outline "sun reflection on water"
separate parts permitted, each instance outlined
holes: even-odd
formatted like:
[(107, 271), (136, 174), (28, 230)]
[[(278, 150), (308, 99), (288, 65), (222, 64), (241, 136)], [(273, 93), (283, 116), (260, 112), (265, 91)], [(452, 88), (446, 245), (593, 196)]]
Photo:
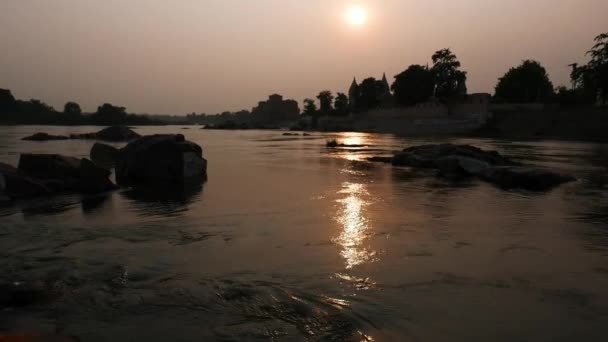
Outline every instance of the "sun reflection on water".
[(369, 218), (365, 215), (365, 209), (370, 203), (364, 198), (369, 195), (365, 188), (365, 184), (359, 184), (347, 182), (343, 184), (343, 189), (338, 193), (347, 195), (347, 197), (337, 200), (341, 207), (336, 217), (337, 222), (343, 226), (340, 235), (333, 241), (341, 247), (341, 254), (345, 261), (347, 269), (351, 269), (356, 266), (369, 262), (374, 261), (377, 253), (364, 245), (371, 233), (371, 230)]
[(345, 133), (340, 133), (337, 138), (341, 143), (348, 145), (366, 145), (370, 143), (369, 135), (364, 133), (360, 133), (349, 132)]

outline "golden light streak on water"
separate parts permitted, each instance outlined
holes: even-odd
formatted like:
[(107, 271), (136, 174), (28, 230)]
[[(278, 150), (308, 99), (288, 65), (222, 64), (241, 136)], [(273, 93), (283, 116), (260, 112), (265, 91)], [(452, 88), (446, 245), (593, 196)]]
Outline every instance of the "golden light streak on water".
[(364, 198), (370, 195), (366, 191), (364, 184), (360, 184), (345, 182), (342, 190), (338, 193), (347, 195), (346, 197), (338, 200), (340, 207), (335, 220), (342, 225), (342, 230), (339, 236), (333, 241), (341, 247), (340, 255), (344, 258), (347, 269), (351, 269), (356, 266), (376, 260), (376, 252), (365, 246), (365, 243), (371, 234), (371, 228), (369, 219), (366, 215), (366, 208), (370, 203)]

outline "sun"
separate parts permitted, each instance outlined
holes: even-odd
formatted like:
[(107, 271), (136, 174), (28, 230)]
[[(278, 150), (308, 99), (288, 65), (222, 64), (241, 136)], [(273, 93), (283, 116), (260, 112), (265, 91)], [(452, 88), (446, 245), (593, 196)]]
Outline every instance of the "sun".
[(367, 20), (367, 15), (366, 11), (363, 7), (359, 6), (352, 6), (347, 10), (346, 15), (346, 21), (353, 26), (361, 26), (365, 24)]

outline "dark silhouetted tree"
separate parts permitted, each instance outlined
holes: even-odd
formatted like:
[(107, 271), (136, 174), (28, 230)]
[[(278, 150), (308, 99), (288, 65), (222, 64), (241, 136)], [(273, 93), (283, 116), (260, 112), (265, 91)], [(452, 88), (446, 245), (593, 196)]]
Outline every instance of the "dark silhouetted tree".
[(334, 104), (335, 112), (336, 116), (345, 116), (349, 114), (349, 100), (347, 95), (343, 93), (337, 93), (337, 95)]
[(20, 104), (20, 111), (24, 113), (37, 114), (52, 113), (56, 113), (55, 109), (51, 106), (37, 99), (32, 99), (28, 101), (18, 101)]
[(10, 90), (6, 89), (0, 89), (0, 113), (10, 113), (14, 114), (15, 111), (16, 113), (17, 107), (17, 103), (15, 99)]
[(605, 105), (608, 104), (608, 32), (599, 35), (594, 40), (596, 44), (586, 53), (591, 59), (588, 64), (586, 69), (588, 73), (588, 77), (591, 84), (587, 85), (592, 88), (599, 97), (600, 101)]
[(78, 103), (72, 102), (68, 102), (64, 105), (64, 109), (63, 112), (66, 116), (73, 117), (78, 117), (82, 115), (82, 111), (80, 106)]
[(357, 109), (363, 111), (372, 109), (377, 107), (380, 103), (380, 97), (383, 93), (384, 89), (384, 85), (382, 81), (379, 81), (372, 77), (370, 77), (362, 81), (358, 88)]
[(320, 103), (320, 111), (322, 115), (330, 115), (332, 111), (333, 107), (333, 103), (334, 97), (331, 91), (327, 90), (323, 90), (325, 91), (321, 91), (317, 97)]
[(433, 73), (426, 67), (418, 65), (411, 65), (408, 69), (395, 76), (395, 80), (391, 88), (392, 88), (397, 103), (403, 105), (412, 105), (427, 101), (433, 96), (434, 86), (435, 86)]
[(124, 107), (115, 106), (108, 103), (106, 103), (101, 106), (99, 106), (95, 114), (92, 116), (95, 123), (100, 124), (109, 125), (122, 124), (126, 122), (128, 117), (126, 112), (126, 108)]
[(495, 98), (501, 101), (516, 103), (527, 103), (542, 102), (546, 101), (553, 96), (553, 86), (544, 67), (539, 62), (531, 60), (524, 60), (520, 66), (511, 69), (499, 80), (495, 90)]
[(452, 53), (450, 49), (445, 49), (435, 52), (432, 57), (433, 65), (431, 69), (434, 76), (435, 82), (435, 96), (440, 99), (444, 100), (457, 95), (464, 95), (467, 93), (466, 80), (467, 79), (466, 72), (460, 70), (461, 64), (454, 53)]
[(308, 98), (304, 100), (304, 106), (303, 115), (314, 117), (318, 116), (318, 112), (316, 104), (314, 100), (309, 98)]

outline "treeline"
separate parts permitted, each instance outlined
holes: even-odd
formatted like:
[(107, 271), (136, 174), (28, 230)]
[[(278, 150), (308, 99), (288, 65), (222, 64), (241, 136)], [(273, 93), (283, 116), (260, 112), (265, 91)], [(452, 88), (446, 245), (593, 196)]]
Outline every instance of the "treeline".
[(353, 113), (362, 112), (383, 106), (392, 106), (396, 105), (409, 106), (427, 102), (434, 98), (443, 102), (457, 99), (467, 93), (467, 72), (460, 69), (461, 64), (456, 55), (449, 49), (443, 49), (435, 52), (431, 57), (432, 66), (410, 65), (407, 69), (395, 76), (393, 82), (390, 86), (386, 80), (378, 80), (370, 76), (357, 85), (354, 80), (348, 95), (338, 92), (335, 98), (330, 90), (321, 91), (316, 98), (319, 100), (319, 108), (314, 99), (308, 98), (304, 100), (304, 108), (303, 115), (315, 117), (328, 116), (343, 116)]
[(10, 125), (14, 124), (57, 125), (147, 125), (162, 124), (161, 122), (145, 116), (127, 113), (126, 108), (106, 103), (98, 107), (96, 112), (88, 114), (83, 113), (79, 104), (74, 102), (67, 102), (64, 106), (63, 111), (58, 111), (51, 106), (37, 99), (26, 101), (15, 99), (10, 90), (0, 89), (0, 124)]
[(252, 113), (246, 110), (242, 110), (237, 112), (232, 112), (226, 111), (221, 113), (213, 114), (200, 113), (200, 114), (193, 113), (186, 116), (186, 121), (191, 124), (208, 125), (215, 125), (222, 124), (228, 122), (232, 122), (236, 124), (248, 123), (252, 121)]
[[(386, 84), (372, 77), (367, 78), (355, 87), (351, 86), (351, 94), (337, 93), (335, 97), (330, 90), (323, 90), (317, 96), (318, 103), (312, 98), (305, 99), (303, 115), (318, 118), (324, 116), (344, 116), (354, 113), (366, 111), (382, 106), (410, 106), (431, 101), (444, 102), (457, 101), (467, 94), (467, 72), (460, 69), (461, 64), (456, 55), (449, 49), (442, 49), (432, 54), (432, 65), (411, 65), (405, 70), (395, 76), (390, 88), (392, 92), (389, 99), (385, 98)], [(592, 47), (586, 54), (589, 58), (585, 65), (572, 64), (571, 87), (562, 86), (554, 87), (546, 70), (539, 61), (525, 60), (519, 65), (508, 70), (497, 82), (492, 100), (499, 103), (554, 103), (565, 107), (576, 105), (608, 104), (608, 32), (597, 36)]]
[(571, 106), (597, 104), (604, 105), (608, 104), (608, 32), (597, 36), (594, 40), (595, 44), (586, 54), (590, 59), (584, 66), (577, 63), (571, 64), (572, 70), (570, 75), (571, 81), (571, 86), (567, 87), (563, 85), (554, 88), (545, 69), (540, 62), (532, 60), (524, 60), (521, 65), (510, 69), (504, 76), (499, 79), (495, 89), (494, 100), (498, 102), (515, 103), (556, 103), (566, 107)]

